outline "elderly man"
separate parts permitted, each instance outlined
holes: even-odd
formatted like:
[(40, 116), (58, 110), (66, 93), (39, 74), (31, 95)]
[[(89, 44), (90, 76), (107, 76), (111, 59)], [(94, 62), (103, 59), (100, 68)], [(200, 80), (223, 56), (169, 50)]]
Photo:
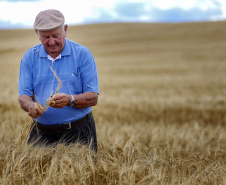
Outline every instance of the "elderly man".
[[(64, 24), (65, 20), (63, 14), (59, 11), (51, 9), (40, 12), (36, 17), (34, 24), (34, 28), (41, 42), (41, 44), (35, 46), (28, 50), (21, 61), (20, 67), (19, 84), (19, 101), (20, 105), (34, 121), (28, 142), (36, 145), (44, 144), (50, 146), (54, 146), (59, 143), (64, 143), (68, 144), (78, 142), (90, 146), (93, 151), (97, 152), (97, 144), (95, 124), (92, 114), (92, 106), (97, 105), (99, 91), (97, 70), (94, 58), (89, 50), (85, 47), (79, 44), (65, 38), (68, 26)], [(52, 92), (55, 92), (59, 84), (54, 72), (61, 81), (61, 87), (56, 95), (49, 99)], [(40, 106), (45, 104), (47, 99), (50, 103), (48, 109), (44, 111), (44, 107)]]

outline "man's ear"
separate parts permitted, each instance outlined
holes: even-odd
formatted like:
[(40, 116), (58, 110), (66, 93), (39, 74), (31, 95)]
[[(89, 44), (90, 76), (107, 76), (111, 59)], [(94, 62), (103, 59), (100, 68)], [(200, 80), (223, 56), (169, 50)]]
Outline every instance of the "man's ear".
[(66, 34), (68, 27), (68, 25), (66, 24), (64, 26), (64, 30), (65, 36), (66, 38)]

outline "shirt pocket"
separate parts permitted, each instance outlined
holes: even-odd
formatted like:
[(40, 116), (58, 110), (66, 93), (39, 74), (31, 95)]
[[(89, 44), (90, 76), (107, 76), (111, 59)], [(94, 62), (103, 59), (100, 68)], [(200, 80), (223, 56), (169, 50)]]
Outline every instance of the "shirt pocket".
[(70, 76), (70, 92), (73, 94), (81, 94), (83, 92), (82, 89), (82, 83), (81, 76), (80, 72), (74, 73), (73, 71)]

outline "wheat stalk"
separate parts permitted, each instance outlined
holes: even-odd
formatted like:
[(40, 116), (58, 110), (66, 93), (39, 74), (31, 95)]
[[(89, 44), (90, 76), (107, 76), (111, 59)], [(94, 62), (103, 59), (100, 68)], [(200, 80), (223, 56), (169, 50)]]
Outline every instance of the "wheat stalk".
[[(48, 109), (50, 105), (54, 105), (56, 103), (53, 101), (49, 101), (54, 97), (55, 97), (62, 86), (61, 82), (59, 78), (51, 66), (50, 67), (50, 68), (56, 78), (58, 82), (58, 86), (53, 96), (53, 91), (51, 92), (50, 97), (46, 100), (45, 101), (42, 105), (39, 103), (35, 95), (35, 93), (33, 96), (39, 108), (44, 112), (46, 112)], [(37, 127), (37, 122), (40, 116), (38, 116), (32, 127), (30, 126), (33, 122), (33, 121), (24, 126), (21, 132), (21, 136), (20, 136), (18, 141), (15, 143), (17, 144), (21, 141), (25, 131), (26, 131), (28, 127), (29, 129), (29, 125), (30, 127), (29, 131), (26, 135), (25, 133), (25, 138), (29, 138), (28, 137), (31, 131), (34, 127), (36, 125)], [(38, 132), (38, 129), (37, 130)]]

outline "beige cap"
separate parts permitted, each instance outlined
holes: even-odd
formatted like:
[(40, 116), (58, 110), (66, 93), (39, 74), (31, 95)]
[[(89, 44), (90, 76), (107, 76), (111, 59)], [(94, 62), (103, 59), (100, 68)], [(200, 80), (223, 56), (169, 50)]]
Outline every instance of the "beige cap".
[(64, 16), (60, 11), (52, 9), (48, 9), (48, 10), (41, 11), (36, 17), (34, 24), (34, 29), (37, 30), (43, 31), (50, 30), (54, 29), (64, 24), (65, 21)]

